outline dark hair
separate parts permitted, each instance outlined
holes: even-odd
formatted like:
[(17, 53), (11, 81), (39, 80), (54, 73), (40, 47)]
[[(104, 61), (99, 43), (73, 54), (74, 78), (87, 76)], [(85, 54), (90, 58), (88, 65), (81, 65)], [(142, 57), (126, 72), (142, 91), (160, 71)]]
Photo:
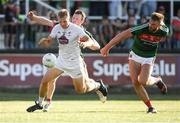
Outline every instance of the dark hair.
[(159, 21), (157, 22), (162, 23), (164, 20), (164, 15), (160, 13), (154, 12), (151, 14), (151, 19), (155, 21)]
[(76, 10), (74, 14), (80, 14), (82, 16), (82, 20), (84, 20), (86, 18), (86, 14), (81, 10)]

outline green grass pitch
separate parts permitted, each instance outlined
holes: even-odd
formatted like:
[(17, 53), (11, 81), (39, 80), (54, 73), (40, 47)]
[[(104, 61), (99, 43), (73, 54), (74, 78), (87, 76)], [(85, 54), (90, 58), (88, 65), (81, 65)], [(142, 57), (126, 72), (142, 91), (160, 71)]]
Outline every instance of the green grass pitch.
[(104, 104), (101, 103), (96, 95), (89, 94), (81, 95), (76, 94), (72, 95), (63, 95), (61, 94), (55, 95), (52, 107), (49, 112), (38, 111), (31, 113), (27, 113), (26, 110), (27, 107), (34, 104), (33, 100), (38, 96), (35, 94), (29, 94), (25, 93), (21, 94), (11, 93), (7, 93), (0, 92), (0, 122), (3, 123), (137, 123), (141, 122), (146, 123), (180, 123), (180, 95), (169, 95), (165, 96), (159, 95), (152, 95), (151, 98), (153, 101), (153, 105), (157, 108), (158, 112), (157, 114), (146, 114), (146, 106), (134, 95), (125, 95), (119, 94), (113, 95), (109, 94), (109, 100)]

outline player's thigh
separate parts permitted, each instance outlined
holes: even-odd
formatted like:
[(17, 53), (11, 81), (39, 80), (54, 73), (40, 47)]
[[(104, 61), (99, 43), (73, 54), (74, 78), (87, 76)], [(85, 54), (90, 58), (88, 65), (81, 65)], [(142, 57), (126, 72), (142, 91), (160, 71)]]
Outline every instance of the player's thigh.
[(151, 75), (153, 69), (153, 65), (149, 64), (145, 64), (143, 65), (142, 65), (140, 74), (139, 75), (139, 79), (138, 79), (140, 83), (145, 84), (148, 80)]
[(130, 59), (129, 62), (129, 66), (130, 76), (133, 83), (138, 83), (138, 77), (140, 73), (141, 69), (141, 64), (136, 62), (136, 61)]
[(64, 72), (56, 68), (51, 68), (53, 69), (49, 69), (43, 77), (42, 79), (42, 83), (43, 81), (44, 83), (53, 81)]
[(88, 76), (88, 73), (85, 73), (88, 71), (84, 70), (86, 71), (82, 71), (82, 75), (77, 78), (73, 78), (73, 84), (76, 91), (76, 92), (81, 93), (82, 93), (86, 92), (87, 88), (88, 82), (90, 82), (90, 80)]
[(73, 84), (76, 91), (77, 92), (81, 93), (85, 92), (86, 88), (85, 78), (83, 76), (78, 78), (73, 78)]

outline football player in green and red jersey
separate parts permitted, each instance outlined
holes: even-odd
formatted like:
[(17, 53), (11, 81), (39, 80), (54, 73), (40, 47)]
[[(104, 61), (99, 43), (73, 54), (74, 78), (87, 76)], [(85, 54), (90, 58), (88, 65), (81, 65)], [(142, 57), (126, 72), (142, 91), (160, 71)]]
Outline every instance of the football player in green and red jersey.
[(156, 77), (154, 77), (150, 74), (152, 74), (153, 67), (157, 52), (159, 42), (166, 36), (168, 35), (169, 31), (168, 27), (164, 24), (164, 16), (159, 13), (155, 12), (153, 13), (152, 13), (151, 17), (148, 23), (133, 27), (126, 30), (118, 34), (104, 47), (100, 50), (100, 51), (103, 56), (107, 56), (109, 54), (109, 50), (114, 46), (119, 43), (128, 38), (132, 38), (134, 39), (134, 43), (131, 50), (129, 54), (129, 62), (130, 76), (134, 86), (134, 88), (137, 94), (143, 102), (147, 105), (148, 109), (147, 113), (155, 113), (157, 112), (155, 108), (152, 105), (148, 95), (144, 87), (144, 86), (157, 85), (163, 95), (167, 93), (167, 87), (160, 76)]

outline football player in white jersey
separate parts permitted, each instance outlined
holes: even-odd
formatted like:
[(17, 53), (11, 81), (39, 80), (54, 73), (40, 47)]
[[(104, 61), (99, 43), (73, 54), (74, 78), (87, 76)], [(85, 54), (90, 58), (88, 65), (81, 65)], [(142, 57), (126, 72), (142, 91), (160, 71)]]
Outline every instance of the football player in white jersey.
[(47, 37), (49, 38), (42, 38), (39, 42), (39, 44), (45, 47), (48, 47), (52, 42), (54, 37), (55, 38), (56, 38), (59, 44), (59, 54), (56, 67), (49, 70), (47, 72), (43, 78), (42, 78), (39, 91), (39, 100), (34, 103), (36, 104), (32, 106), (27, 109), (28, 112), (34, 112), (35, 110), (39, 110), (43, 109), (43, 103), (44, 99), (47, 95), (48, 87), (48, 83), (53, 81), (63, 73), (65, 73), (72, 77), (73, 83), (73, 84), (77, 93), (85, 93), (93, 91), (96, 91), (101, 97), (101, 99), (105, 101), (107, 97), (107, 88), (103, 83), (101, 80), (97, 81), (93, 81), (95, 80), (89, 78), (87, 74), (86, 65), (84, 61), (81, 56), (80, 57), (81, 52), (78, 41), (80, 40), (84, 47), (90, 47), (95, 43), (92, 41), (88, 39), (90, 39), (80, 27), (70, 22), (69, 19), (70, 18), (69, 13), (66, 9), (62, 9), (58, 14), (59, 20), (59, 24), (58, 24), (52, 29), (51, 34)]
[[(100, 49), (100, 45), (98, 43), (86, 29), (85, 31), (85, 29), (82, 25), (84, 22), (86, 17), (85, 13), (81, 10), (76, 10), (72, 17), (72, 23), (73, 23), (81, 27), (90, 38), (91, 41), (94, 42), (92, 46), (86, 47), (92, 50), (98, 50)], [(50, 20), (41, 16), (39, 16), (35, 15), (32, 11), (30, 11), (27, 16), (33, 21), (34, 21), (39, 24), (41, 25), (45, 25), (50, 27), (54, 27), (58, 22), (55, 20)], [(46, 100), (47, 101), (43, 108), (43, 111), (47, 112), (51, 106), (52, 102), (52, 98), (56, 87), (56, 80), (52, 80), (54, 81), (49, 82), (48, 86), (48, 90)], [(102, 94), (97, 91), (97, 93), (101, 101), (104, 103), (104, 101), (105, 101), (103, 96), (102, 95)], [(83, 46), (85, 42), (81, 43), (80, 41), (80, 45)], [(88, 76), (87, 68), (86, 70), (85, 68), (87, 75)]]

